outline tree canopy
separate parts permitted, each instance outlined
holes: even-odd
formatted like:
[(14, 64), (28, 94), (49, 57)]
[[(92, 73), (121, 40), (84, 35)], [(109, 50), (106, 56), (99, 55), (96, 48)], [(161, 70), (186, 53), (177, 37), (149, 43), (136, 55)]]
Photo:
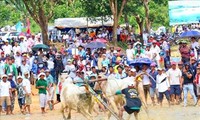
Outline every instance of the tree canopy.
[[(149, 21), (150, 27), (154, 29), (154, 30), (160, 26), (164, 26), (169, 27), (168, 8), (168, 0), (97, 0), (67, 0), (30, 0), (5, 0), (0, 2), (0, 27), (7, 25), (13, 25), (20, 21), (25, 21), (27, 16), (36, 22), (39, 27), (42, 22), (53, 23), (55, 19), (59, 18), (78, 17), (87, 17), (92, 18), (100, 16), (114, 15), (113, 8), (117, 8), (117, 13), (120, 13), (121, 9), (120, 8), (124, 1), (126, 1), (118, 22), (119, 24), (124, 23), (128, 23), (131, 25), (135, 26), (136, 29), (146, 29), (147, 17)], [(145, 11), (145, 7), (143, 2), (148, 1), (147, 5), (149, 10), (149, 16)], [(140, 24), (141, 22), (141, 27), (136, 27)], [(36, 26), (36, 24), (30, 24), (32, 25)], [(45, 15), (45, 20), (44, 18)], [(36, 28), (38, 27), (33, 27)]]

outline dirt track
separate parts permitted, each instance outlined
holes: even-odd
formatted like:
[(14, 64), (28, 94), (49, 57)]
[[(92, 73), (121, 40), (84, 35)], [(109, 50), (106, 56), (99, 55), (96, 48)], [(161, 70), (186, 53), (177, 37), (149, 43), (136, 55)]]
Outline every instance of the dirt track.
[[(139, 114), (139, 120), (200, 120), (200, 106), (195, 106), (197, 107), (192, 106), (192, 103), (193, 101), (190, 96), (189, 99), (189, 104), (187, 107), (183, 107), (183, 105), (176, 105), (170, 107), (170, 108), (166, 105), (168, 104), (164, 104), (162, 108), (159, 106), (158, 105), (153, 107), (154, 106), (149, 105), (148, 110), (148, 112), (149, 118), (146, 113), (143, 107), (141, 111)], [(32, 113), (30, 116), (24, 115), (21, 114), (19, 110), (18, 103), (16, 100), (15, 104), (15, 108), (14, 115), (10, 115), (8, 116), (3, 113), (0, 117), (0, 120), (63, 120), (59, 108), (60, 110), (60, 104), (56, 105), (54, 111), (47, 111), (47, 113), (43, 115), (40, 112), (39, 102), (37, 92), (38, 91), (33, 88), (33, 92), (37, 95), (33, 96), (32, 97), (32, 102), (31, 109)], [(72, 120), (85, 120), (85, 118), (83, 116), (78, 113), (77, 113), (74, 111), (72, 115)], [(94, 116), (95, 120), (104, 120), (105, 115), (102, 112), (99, 116), (95, 117)], [(124, 115), (126, 119), (127, 114), (125, 112)], [(112, 117), (111, 120), (115, 120), (116, 119)], [(150, 102), (151, 101), (147, 102), (150, 103)], [(133, 119), (134, 118), (130, 119), (133, 120)]]

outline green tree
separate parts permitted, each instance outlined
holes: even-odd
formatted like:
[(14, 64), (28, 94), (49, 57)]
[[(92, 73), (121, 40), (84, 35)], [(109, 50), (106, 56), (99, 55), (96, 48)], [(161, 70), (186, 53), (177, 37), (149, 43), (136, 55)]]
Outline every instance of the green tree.
[(117, 36), (117, 27), (123, 11), (125, 4), (126, 6), (127, 0), (97, 0), (99, 1), (95, 0), (89, 0), (91, 1), (85, 0), (81, 0), (83, 9), (84, 10), (86, 15), (88, 16), (86, 17), (97, 17), (102, 16), (103, 20), (104, 18), (106, 19), (105, 15), (112, 15), (113, 17), (114, 22), (113, 29), (113, 40), (115, 43), (116, 46)]
[(48, 37), (48, 21), (52, 18), (53, 14), (54, 8), (56, 5), (60, 0), (8, 0), (7, 2), (14, 5), (15, 7), (26, 15), (26, 13), (29, 13), (30, 17), (38, 24), (41, 30), (42, 34), (43, 41), (45, 44), (49, 44)]
[(1, 10), (0, 15), (0, 26), (2, 27), (6, 25), (13, 25), (17, 23), (21, 18), (20, 12), (18, 12), (15, 8), (10, 5), (5, 3), (5, 1), (0, 1), (0, 12)]

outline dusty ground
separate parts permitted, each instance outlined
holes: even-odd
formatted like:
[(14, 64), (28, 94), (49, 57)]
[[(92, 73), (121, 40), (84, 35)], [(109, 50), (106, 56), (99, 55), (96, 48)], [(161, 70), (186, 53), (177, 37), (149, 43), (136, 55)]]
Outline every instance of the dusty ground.
[[(193, 101), (189, 95), (189, 104), (187, 107), (183, 107), (183, 105), (176, 105), (170, 107), (170, 109), (164, 100), (164, 104), (165, 103), (162, 108), (158, 105), (156, 106), (152, 106), (150, 105), (151, 101), (150, 100), (148, 101), (149, 105), (148, 110), (148, 115), (145, 111), (143, 107), (141, 111), (139, 114), (139, 120), (200, 120), (200, 106), (195, 106), (197, 107), (192, 106), (192, 103)], [(30, 116), (26, 115), (22, 115), (19, 110), (18, 103), (18, 101), (15, 102), (15, 108), (14, 115), (5, 115), (4, 113), (0, 116), (0, 120), (62, 120), (62, 116), (59, 109), (60, 109), (60, 104), (56, 105), (54, 111), (50, 111), (48, 110), (46, 114), (42, 115), (40, 112), (39, 102), (37, 92), (38, 91), (33, 88), (33, 92), (37, 95), (32, 96), (32, 101), (31, 110), (32, 114)], [(72, 120), (85, 120), (85, 119), (81, 114), (77, 113), (74, 111), (72, 115)], [(106, 116), (102, 113), (100, 113), (100, 115), (96, 117), (93, 118), (96, 120), (104, 120), (104, 116)], [(125, 118), (128, 116), (126, 115), (128, 114), (124, 113)], [(114, 116), (113, 118), (112, 116), (111, 120), (115, 120)], [(130, 120), (134, 120), (133, 118)]]

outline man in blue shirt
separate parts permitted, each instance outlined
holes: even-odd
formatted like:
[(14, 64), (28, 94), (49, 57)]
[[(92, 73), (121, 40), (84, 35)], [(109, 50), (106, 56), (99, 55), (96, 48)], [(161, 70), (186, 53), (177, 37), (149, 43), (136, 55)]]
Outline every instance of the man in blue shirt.
[(150, 95), (153, 105), (155, 105), (155, 101), (154, 97), (156, 94), (157, 100), (157, 104), (159, 101), (158, 92), (156, 92), (156, 77), (158, 73), (155, 69), (156, 65), (156, 63), (153, 63), (150, 65), (151, 67), (150, 73), (149, 73), (151, 77), (150, 78), (150, 84), (151, 82), (150, 87)]
[(134, 113), (135, 119), (138, 120), (138, 114), (142, 105), (141, 101), (138, 96), (138, 93), (134, 85), (129, 85), (131, 86), (127, 86), (129, 87), (124, 89), (120, 91), (118, 91), (116, 92), (117, 96), (119, 94), (124, 94), (125, 96), (126, 101), (126, 105), (121, 109), (119, 115), (121, 119), (123, 115), (123, 111), (126, 111), (130, 116), (133, 112)]

